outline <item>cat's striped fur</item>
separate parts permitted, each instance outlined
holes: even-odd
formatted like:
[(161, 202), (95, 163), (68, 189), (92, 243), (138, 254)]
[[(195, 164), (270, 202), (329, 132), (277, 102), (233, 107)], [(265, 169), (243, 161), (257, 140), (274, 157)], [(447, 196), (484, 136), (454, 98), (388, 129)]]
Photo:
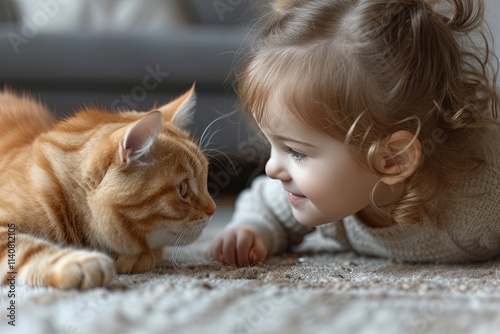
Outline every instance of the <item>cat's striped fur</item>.
[[(111, 113), (94, 109), (84, 110), (62, 121), (56, 121), (41, 104), (25, 96), (18, 96), (6, 90), (0, 96), (0, 274), (3, 284), (14, 274), (18, 283), (82, 289), (110, 284), (117, 272), (130, 273), (150, 270), (161, 261), (162, 247), (190, 243), (197, 238), (215, 210), (215, 204), (207, 190), (207, 177), (208, 163), (202, 151), (182, 128), (190, 120), (195, 97), (194, 88), (169, 104), (148, 113), (130, 112)], [(8, 267), (9, 259), (13, 267)]]

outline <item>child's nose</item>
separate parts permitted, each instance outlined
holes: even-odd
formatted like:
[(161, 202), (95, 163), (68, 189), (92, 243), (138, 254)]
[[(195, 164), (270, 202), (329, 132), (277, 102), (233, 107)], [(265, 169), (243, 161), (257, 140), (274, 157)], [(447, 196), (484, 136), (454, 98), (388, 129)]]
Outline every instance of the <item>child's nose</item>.
[(270, 158), (266, 164), (265, 171), (268, 176), (273, 179), (277, 179), (283, 181), (288, 181), (290, 178), (289, 174), (280, 162), (280, 161), (276, 156), (276, 154), (271, 153), (271, 157)]

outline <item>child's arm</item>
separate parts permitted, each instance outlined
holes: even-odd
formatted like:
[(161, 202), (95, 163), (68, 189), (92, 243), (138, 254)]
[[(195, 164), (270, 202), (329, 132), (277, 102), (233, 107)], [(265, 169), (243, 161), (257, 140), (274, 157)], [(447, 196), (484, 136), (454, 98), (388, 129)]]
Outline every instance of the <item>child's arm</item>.
[(207, 252), (208, 257), (224, 263), (243, 265), (250, 263), (256, 263), (263, 260), (269, 255), (278, 254), (291, 247), (301, 243), (306, 234), (312, 232), (314, 228), (301, 225), (294, 219), (284, 190), (280, 182), (266, 177), (259, 177), (253, 183), (250, 189), (244, 190), (237, 200), (234, 214), (226, 229), (214, 238)]

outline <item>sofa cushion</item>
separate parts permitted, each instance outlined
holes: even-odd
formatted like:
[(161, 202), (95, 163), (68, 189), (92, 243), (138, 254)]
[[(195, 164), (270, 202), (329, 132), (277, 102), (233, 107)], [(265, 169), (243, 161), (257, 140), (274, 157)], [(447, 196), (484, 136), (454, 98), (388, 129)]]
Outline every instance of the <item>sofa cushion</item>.
[(15, 19), (15, 12), (13, 7), (11, 1), (4, 0), (0, 0), (0, 23), (5, 22), (13, 22)]
[(145, 33), (175, 28), (181, 25), (185, 25), (189, 20), (186, 16), (182, 6), (178, 0), (153, 0), (141, 1), (119, 0), (93, 1), (83, 0), (10, 0), (11, 5), (15, 6), (22, 23), (27, 21), (36, 26), (42, 31), (77, 31), (110, 32), (136, 32)]
[(207, 27), (203, 29), (187, 27), (180, 29), (174, 33), (133, 35), (107, 33), (97, 34), (89, 34), (84, 32), (62, 33), (49, 33), (40, 31), (31, 35), (25, 35), (22, 29), (17, 29), (14, 25), (2, 24), (0, 28), (0, 52), (2, 63), (9, 65), (0, 67), (0, 78), (6, 82), (42, 82), (46, 84), (59, 84), (63, 85), (83, 83), (124, 85), (140, 83), (146, 73), (146, 67), (156, 68), (158, 66), (162, 72), (168, 72), (169, 76), (164, 83), (175, 83), (187, 86), (194, 81), (201, 85), (220, 86), (233, 80), (231, 73), (233, 69), (235, 56), (250, 39), (244, 31), (237, 29), (226, 29), (219, 27)]
[(248, 0), (183, 0), (183, 4), (188, 12), (193, 23), (201, 24), (220, 25), (244, 25), (257, 16), (258, 16), (262, 9), (262, 3)]

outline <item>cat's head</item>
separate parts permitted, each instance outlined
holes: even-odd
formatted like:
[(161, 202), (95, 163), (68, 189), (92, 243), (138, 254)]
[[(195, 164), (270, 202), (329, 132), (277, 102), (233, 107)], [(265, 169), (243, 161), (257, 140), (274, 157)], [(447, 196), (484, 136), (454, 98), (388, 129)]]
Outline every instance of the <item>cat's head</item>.
[[(106, 243), (115, 251), (135, 253), (138, 249), (161, 247), (168, 245), (179, 245), (191, 243), (199, 236), (215, 211), (216, 206), (207, 189), (208, 162), (200, 147), (194, 142), (183, 128), (191, 122), (195, 100), (194, 85), (188, 92), (166, 105), (147, 113), (125, 112), (98, 116), (104, 125), (96, 127), (95, 133), (86, 145), (82, 170), (82, 178), (86, 191), (87, 204), (102, 240), (107, 238)], [(86, 117), (95, 117), (91, 111), (89, 116), (83, 112), (79, 117), (80, 122), (85, 122)]]

